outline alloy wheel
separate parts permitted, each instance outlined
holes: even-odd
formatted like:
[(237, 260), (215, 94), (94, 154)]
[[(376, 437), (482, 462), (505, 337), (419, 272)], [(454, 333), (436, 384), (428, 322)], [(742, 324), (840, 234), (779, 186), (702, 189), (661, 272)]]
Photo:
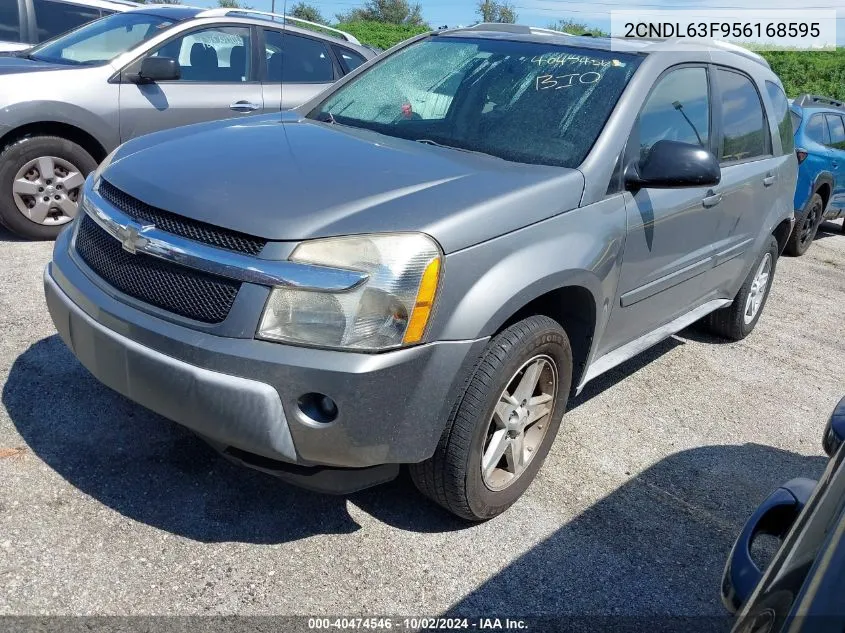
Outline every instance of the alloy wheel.
[(770, 252), (767, 252), (764, 257), (759, 267), (752, 283), (746, 303), (744, 315), (744, 321), (746, 325), (752, 323), (758, 314), (767, 293), (772, 267), (773, 258)]
[(539, 449), (547, 433), (558, 388), (557, 370), (554, 361), (546, 355), (539, 355), (529, 360), (515, 373), (500, 396), (489, 424), (481, 458), (481, 468), (483, 481), (490, 490), (497, 491), (507, 488), (522, 475)]
[(18, 171), (12, 185), (13, 199), (18, 209), (27, 219), (40, 225), (53, 226), (65, 224), (76, 216), (78, 209), (78, 203), (85, 178), (78, 168), (66, 160), (53, 156), (42, 156), (29, 161)]

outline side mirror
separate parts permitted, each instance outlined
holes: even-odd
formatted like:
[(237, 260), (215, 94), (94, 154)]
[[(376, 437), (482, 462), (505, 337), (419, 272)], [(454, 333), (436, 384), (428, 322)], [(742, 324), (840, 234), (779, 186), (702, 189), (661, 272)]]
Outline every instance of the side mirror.
[(641, 188), (665, 188), (713, 186), (720, 183), (721, 171), (717, 160), (714, 155), (699, 145), (667, 140), (662, 140), (655, 143), (641, 161), (629, 165), (625, 172), (625, 185), (627, 190), (637, 190)]
[(147, 57), (142, 61), (139, 73), (130, 75), (127, 78), (134, 83), (151, 83), (159, 81), (164, 81), (177, 80), (181, 78), (181, 69), (177, 60), (173, 58), (163, 57)]

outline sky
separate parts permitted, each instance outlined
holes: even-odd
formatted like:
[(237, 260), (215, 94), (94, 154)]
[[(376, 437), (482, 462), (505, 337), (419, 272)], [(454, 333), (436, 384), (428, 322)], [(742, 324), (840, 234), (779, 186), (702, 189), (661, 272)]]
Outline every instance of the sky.
[[(755, 11), (755, 15), (762, 17), (760, 0), (644, 0), (640, 2), (621, 0), (571, 1), (567, 0), (510, 0), (518, 15), (518, 23), (544, 27), (561, 19), (571, 19), (610, 31), (610, 10), (647, 8), (654, 9), (736, 9), (747, 8)], [(424, 18), (434, 28), (447, 25), (451, 27), (468, 25), (478, 21), (479, 17), (476, 12), (477, 0), (418, 0), (422, 7)], [(845, 0), (765, 0), (765, 9), (838, 9), (837, 42), (845, 45)], [(336, 13), (344, 12), (363, 4), (365, 0), (305, 0), (319, 8), (325, 17), (333, 19)], [(270, 10), (272, 0), (245, 0), (247, 4), (259, 10)], [(183, 0), (184, 4), (199, 6), (216, 6), (216, 0)], [(283, 10), (285, 0), (275, 0), (277, 13)], [(298, 0), (287, 0), (289, 6)]]

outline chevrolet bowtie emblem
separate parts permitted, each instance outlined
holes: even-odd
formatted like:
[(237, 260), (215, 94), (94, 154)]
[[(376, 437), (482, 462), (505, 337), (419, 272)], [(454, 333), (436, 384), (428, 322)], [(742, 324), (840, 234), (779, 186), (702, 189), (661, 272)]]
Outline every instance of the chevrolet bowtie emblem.
[(117, 230), (117, 237), (120, 241), (124, 250), (132, 254), (136, 254), (137, 250), (142, 248), (148, 244), (149, 240), (142, 235), (142, 233), (153, 228), (155, 225), (141, 225), (130, 221), (126, 226), (119, 226)]

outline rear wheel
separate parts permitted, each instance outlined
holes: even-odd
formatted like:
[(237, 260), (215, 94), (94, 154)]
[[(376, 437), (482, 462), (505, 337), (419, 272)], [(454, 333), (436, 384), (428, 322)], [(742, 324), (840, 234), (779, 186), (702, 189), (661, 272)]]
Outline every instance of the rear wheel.
[(712, 332), (733, 340), (741, 340), (750, 334), (756, 325), (764, 309), (774, 277), (779, 249), (777, 240), (771, 235), (764, 249), (757, 259), (731, 306), (716, 311), (708, 316), (706, 322)]
[(548, 317), (534, 316), (510, 326), (491, 340), (456, 407), (434, 455), (430, 459), (410, 467), (412, 479), (421, 492), (459, 517), (470, 520), (486, 520), (504, 512), (524, 493), (538, 472), (556, 436), (566, 405), (572, 380), (572, 354), (568, 338), (558, 323)]
[(85, 178), (98, 164), (81, 146), (62, 138), (46, 136), (37, 136), (22, 139), (5, 148), (0, 156), (0, 218), (7, 228), (22, 237), (30, 239), (54, 239), (65, 225), (75, 217)]
[(815, 192), (804, 211), (796, 218), (796, 222), (792, 233), (788, 241), (785, 249), (788, 254), (795, 256), (801, 256), (806, 252), (814, 240), (819, 227), (823, 219), (824, 204), (823, 200), (819, 194)]

